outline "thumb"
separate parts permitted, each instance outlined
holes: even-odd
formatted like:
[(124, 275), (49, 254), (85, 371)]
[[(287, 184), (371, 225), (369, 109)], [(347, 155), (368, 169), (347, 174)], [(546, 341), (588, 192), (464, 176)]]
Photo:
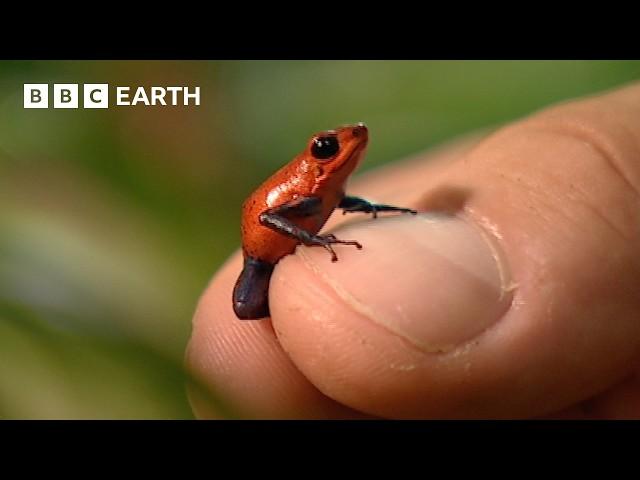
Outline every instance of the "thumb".
[[(555, 107), (499, 131), (435, 175), (423, 176), (414, 167), (364, 181), (359, 192), (378, 201), (418, 207), (423, 213), (417, 217), (389, 218), (354, 223), (335, 232), (338, 239), (357, 240), (365, 246), (361, 252), (342, 247), (338, 263), (331, 263), (323, 250), (304, 247), (278, 264), (270, 287), (272, 318), (280, 343), (303, 374), (325, 394), (346, 405), (371, 414), (393, 417), (526, 417), (551, 413), (601, 392), (635, 370), (640, 356), (640, 293), (640, 251), (640, 86), (634, 86), (609, 94)], [(380, 183), (393, 183), (398, 192), (381, 199)]]

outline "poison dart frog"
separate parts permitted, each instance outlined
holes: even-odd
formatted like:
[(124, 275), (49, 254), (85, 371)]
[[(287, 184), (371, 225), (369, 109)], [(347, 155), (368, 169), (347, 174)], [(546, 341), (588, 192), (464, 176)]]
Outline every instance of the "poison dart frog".
[(363, 158), (368, 142), (368, 129), (362, 122), (318, 133), (312, 136), (305, 149), (290, 162), (275, 173), (247, 198), (243, 205), (241, 228), (244, 266), (233, 291), (233, 309), (239, 319), (258, 319), (270, 316), (268, 301), (269, 282), (276, 263), (285, 256), (293, 253), (298, 244), (323, 247), (330, 253), (332, 262), (339, 260), (332, 245), (341, 244), (363, 248), (356, 240), (339, 240), (333, 234), (319, 235), (319, 231), (336, 208), (342, 209), (344, 214), (351, 212), (371, 213), (375, 219), (378, 212), (399, 212), (417, 214), (415, 210), (388, 205), (371, 203), (361, 198), (345, 195), (345, 187), (347, 180)]

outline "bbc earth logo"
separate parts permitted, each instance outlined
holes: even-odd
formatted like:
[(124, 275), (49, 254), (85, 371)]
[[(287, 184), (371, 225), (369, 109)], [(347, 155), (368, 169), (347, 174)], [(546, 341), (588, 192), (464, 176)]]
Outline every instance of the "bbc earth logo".
[[(200, 87), (194, 87), (192, 92), (188, 86), (146, 87), (138, 87), (119, 86), (115, 87), (115, 106), (134, 106), (138, 105), (147, 106), (200, 106)], [(52, 93), (53, 109), (78, 109), (80, 102), (80, 84), (53, 84), (52, 92), (50, 92), (49, 84), (24, 84), (24, 109), (49, 109), (49, 93)], [(82, 108), (89, 109), (105, 109), (110, 107), (109, 98), (110, 84), (82, 84)]]

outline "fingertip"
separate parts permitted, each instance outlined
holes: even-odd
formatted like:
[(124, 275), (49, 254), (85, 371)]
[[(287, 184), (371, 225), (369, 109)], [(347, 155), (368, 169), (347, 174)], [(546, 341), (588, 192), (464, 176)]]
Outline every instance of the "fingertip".
[(510, 305), (510, 294), (502, 289), (504, 280), (497, 265), (497, 257), (477, 229), (461, 219), (447, 216), (419, 215), (367, 221), (336, 231), (338, 238), (356, 238), (364, 245), (361, 252), (343, 247), (338, 251), (339, 261), (333, 265), (320, 249), (300, 247), (295, 255), (284, 258), (274, 272), (271, 289), (271, 299), (274, 327), (280, 342), (301, 371), (324, 393), (340, 402), (371, 414), (393, 417), (436, 416), (457, 411), (457, 401), (445, 403), (443, 395), (460, 379), (452, 372), (465, 373), (462, 357), (456, 358), (457, 366), (451, 370), (437, 355), (441, 352), (451, 352), (488, 328), (501, 317)]
[[(340, 238), (357, 239), (363, 248), (359, 251), (343, 246), (335, 247), (340, 260), (334, 264), (329, 262), (324, 251), (311, 247), (299, 247), (296, 257), (302, 262), (294, 264), (286, 260), (282, 262), (280, 276), (292, 265), (303, 266), (317, 277), (312, 283), (321, 283), (354, 311), (367, 317), (371, 321), (393, 332), (424, 351), (446, 351), (485, 330), (505, 312), (510, 302), (510, 293), (506, 287), (510, 282), (506, 261), (497, 248), (479, 228), (458, 217), (431, 213), (418, 216), (395, 216), (362, 222), (340, 229)], [(308, 312), (325, 307), (317, 298), (309, 301)], [(273, 301), (278, 302), (281, 295), (274, 294)], [(296, 276), (294, 272), (288, 270), (287, 275)], [(300, 286), (311, 287), (306, 281)], [(291, 295), (281, 294), (285, 299)]]

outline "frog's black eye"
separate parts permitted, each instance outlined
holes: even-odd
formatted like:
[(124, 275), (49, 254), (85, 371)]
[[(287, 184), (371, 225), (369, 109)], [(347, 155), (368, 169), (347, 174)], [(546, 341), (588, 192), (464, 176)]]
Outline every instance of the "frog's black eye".
[(316, 159), (325, 160), (330, 158), (337, 154), (339, 150), (339, 144), (336, 136), (323, 136), (314, 138), (311, 147), (311, 153)]

